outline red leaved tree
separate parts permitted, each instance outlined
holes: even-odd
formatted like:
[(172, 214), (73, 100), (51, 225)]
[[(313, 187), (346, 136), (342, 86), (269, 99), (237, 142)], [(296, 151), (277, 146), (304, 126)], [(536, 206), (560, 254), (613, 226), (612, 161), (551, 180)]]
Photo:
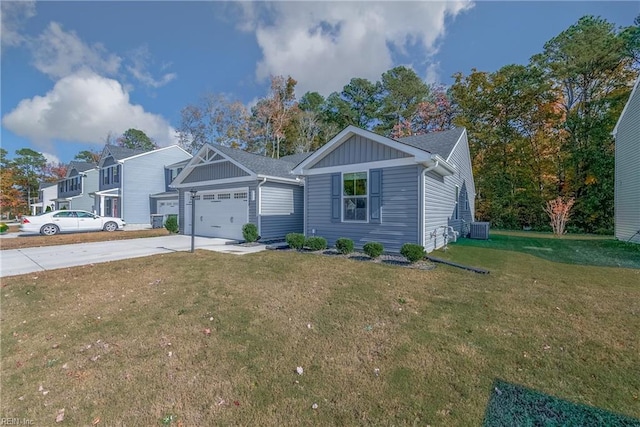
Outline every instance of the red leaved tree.
[(552, 227), (554, 235), (559, 236), (565, 234), (565, 227), (570, 217), (570, 211), (574, 204), (575, 200), (573, 197), (566, 200), (559, 196), (555, 199), (548, 201), (544, 210), (548, 215), (550, 219), (550, 224)]

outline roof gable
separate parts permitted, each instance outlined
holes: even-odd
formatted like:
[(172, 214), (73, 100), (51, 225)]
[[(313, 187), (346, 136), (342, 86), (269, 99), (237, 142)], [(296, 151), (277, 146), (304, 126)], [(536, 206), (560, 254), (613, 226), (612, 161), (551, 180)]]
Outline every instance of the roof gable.
[[(348, 126), (331, 140), (296, 166), (293, 172), (298, 175), (302, 175), (307, 171), (317, 166), (323, 165), (323, 159), (329, 156), (344, 144), (351, 145), (359, 145), (358, 140), (373, 147), (374, 143), (390, 149), (385, 156), (392, 161), (408, 161), (413, 160), (419, 163), (428, 162), (432, 159), (430, 153), (421, 148), (406, 144), (400, 142), (354, 126)], [(357, 159), (353, 158), (349, 160), (352, 162), (356, 159), (358, 163), (368, 162), (366, 161), (375, 162), (372, 156), (370, 160), (367, 160), (368, 155), (365, 146), (364, 154), (361, 153)], [(350, 163), (344, 163), (334, 167), (343, 166)], [(355, 135), (356, 139), (352, 139)]]
[(640, 77), (639, 75), (635, 82), (634, 86), (626, 103), (614, 128), (612, 132), (614, 139), (617, 133), (618, 128), (623, 120), (627, 112), (628, 108), (637, 92), (640, 85)]

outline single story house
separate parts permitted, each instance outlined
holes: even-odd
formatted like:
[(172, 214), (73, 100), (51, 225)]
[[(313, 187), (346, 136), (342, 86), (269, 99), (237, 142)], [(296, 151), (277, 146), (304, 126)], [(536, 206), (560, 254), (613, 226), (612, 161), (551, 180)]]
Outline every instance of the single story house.
[(387, 252), (398, 252), (404, 243), (421, 244), (428, 252), (443, 246), (446, 239), (468, 233), (470, 224), (474, 219), (475, 189), (466, 130), (462, 128), (397, 139), (392, 139), (350, 125), (322, 147), (299, 163), (293, 170), (294, 175), (304, 179), (304, 232), (306, 236), (316, 235), (325, 237), (332, 246), (339, 237), (352, 238), (358, 248), (371, 241), (381, 242)]
[(613, 135), (615, 139), (615, 172), (614, 205), (615, 236), (618, 240), (640, 243), (640, 126), (640, 76), (636, 81), (630, 96), (613, 131)]
[[(199, 236), (218, 237), (238, 240), (243, 239), (242, 228), (244, 224), (251, 223), (255, 224), (263, 240), (281, 238), (290, 232), (303, 232), (303, 180), (292, 175), (290, 170), (308, 154), (296, 155), (275, 159), (224, 146), (207, 144), (203, 146), (178, 175), (171, 186), (179, 191), (179, 231), (184, 234), (192, 234), (192, 207), (195, 206), (195, 226), (194, 233)], [(192, 202), (191, 190), (196, 192)]]

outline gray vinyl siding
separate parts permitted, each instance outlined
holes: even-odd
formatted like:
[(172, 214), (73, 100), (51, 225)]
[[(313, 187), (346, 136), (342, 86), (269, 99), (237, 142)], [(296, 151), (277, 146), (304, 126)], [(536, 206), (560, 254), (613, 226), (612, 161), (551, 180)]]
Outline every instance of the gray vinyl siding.
[[(218, 190), (223, 190), (231, 188), (237, 188), (248, 187), (249, 191), (248, 200), (249, 213), (248, 218), (249, 222), (258, 226), (257, 217), (257, 197), (252, 199), (251, 195), (255, 192), (258, 184), (257, 180), (249, 180), (238, 182), (212, 185), (200, 186), (194, 187), (200, 192)], [(186, 232), (190, 232), (190, 230), (185, 230), (185, 208), (186, 202), (190, 203), (190, 194), (188, 189), (179, 189), (179, 231), (182, 235)]]
[(222, 179), (249, 176), (249, 174), (245, 171), (229, 161), (220, 162), (221, 163), (206, 164), (195, 167), (182, 182), (185, 183), (192, 183)]
[(81, 193), (71, 199), (69, 203), (69, 209), (76, 209), (85, 210), (91, 212), (98, 212), (98, 210), (93, 196), (90, 196), (90, 193), (93, 193), (98, 190), (99, 185), (98, 182), (98, 169), (92, 169), (82, 173), (86, 175), (86, 177), (82, 179), (82, 189)]
[(269, 182), (267, 182), (260, 187), (261, 210), (260, 217), (259, 232), (263, 239), (282, 238), (288, 233), (294, 232), (301, 233), (303, 232), (304, 193), (303, 186)]
[(619, 120), (615, 142), (615, 235), (618, 240), (640, 243), (640, 88), (638, 82), (636, 88), (629, 100), (623, 115)]
[(176, 146), (166, 148), (153, 151), (137, 157), (126, 159), (122, 166), (120, 179), (122, 183), (121, 192), (121, 216), (128, 224), (150, 224), (150, 210), (149, 195), (165, 191), (165, 170), (164, 165), (175, 163), (188, 158), (188, 154)]
[[(428, 253), (443, 246), (445, 227), (451, 226), (459, 233), (474, 220), (475, 196), (475, 187), (473, 179), (466, 133), (456, 146), (448, 158), (448, 162), (456, 167), (456, 173), (450, 176), (442, 176), (432, 171), (426, 173), (424, 180), (424, 200), (423, 204), (424, 222), (424, 245)], [(455, 201), (456, 185), (459, 189), (458, 196), (458, 219), (455, 218), (456, 200)], [(467, 200), (469, 206), (467, 210)]]
[(337, 238), (346, 237), (354, 240), (355, 246), (360, 248), (367, 242), (374, 241), (382, 243), (387, 252), (398, 252), (404, 243), (419, 243), (420, 226), (419, 222), (419, 189), (420, 169), (417, 165), (383, 168), (382, 181), (382, 194), (381, 223), (341, 222), (331, 222), (331, 174), (312, 175), (305, 178), (306, 194), (306, 210), (307, 220), (305, 234), (309, 236), (314, 235), (321, 236), (327, 239), (329, 245), (334, 245)]
[(337, 148), (328, 154), (312, 167), (312, 169), (326, 167), (346, 165), (361, 163), (396, 159), (410, 157), (410, 155), (374, 141), (359, 135), (353, 135), (346, 141)]

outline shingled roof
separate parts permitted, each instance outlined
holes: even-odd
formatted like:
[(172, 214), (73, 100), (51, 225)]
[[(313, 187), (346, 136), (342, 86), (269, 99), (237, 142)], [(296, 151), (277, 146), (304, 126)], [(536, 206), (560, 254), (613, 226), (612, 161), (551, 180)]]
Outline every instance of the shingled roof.
[[(253, 172), (258, 175), (263, 175), (277, 177), (294, 178), (290, 172), (296, 164), (295, 159), (297, 155), (287, 156), (280, 159), (276, 159), (257, 154), (251, 153), (238, 149), (212, 144), (212, 147), (226, 156), (234, 160)], [(304, 153), (308, 155), (311, 153)]]
[(145, 153), (153, 150), (143, 150), (133, 149), (112, 145), (106, 145), (104, 149), (108, 150), (112, 157), (117, 160), (121, 160), (137, 155)]
[(430, 153), (440, 155), (442, 158), (447, 159), (451, 153), (455, 145), (465, 130), (464, 128), (455, 128), (450, 130), (429, 133), (421, 135), (410, 136), (397, 139), (398, 142), (426, 151)]
[(69, 168), (68, 166), (68, 170), (75, 169), (79, 172), (84, 172), (88, 170), (93, 169), (97, 167), (97, 164), (89, 162), (79, 161), (74, 160), (69, 163)]

